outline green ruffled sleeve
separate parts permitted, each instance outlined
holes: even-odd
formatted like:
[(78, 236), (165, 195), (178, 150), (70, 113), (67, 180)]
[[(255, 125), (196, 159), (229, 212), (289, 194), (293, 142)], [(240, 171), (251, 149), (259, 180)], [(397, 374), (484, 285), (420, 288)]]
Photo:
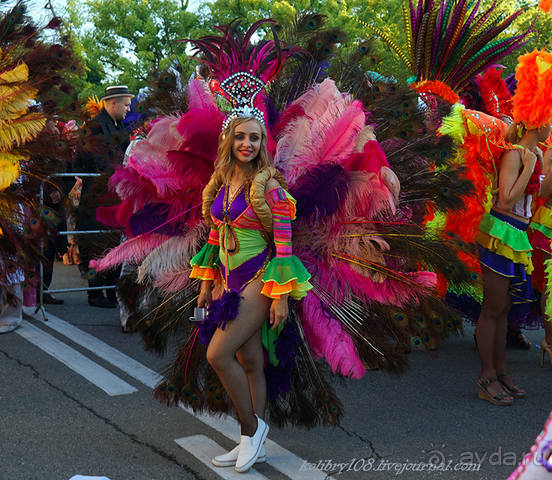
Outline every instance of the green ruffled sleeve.
[(302, 263), (295, 255), (285, 257), (274, 257), (268, 264), (263, 279), (264, 285), (261, 293), (271, 298), (278, 299), (283, 294), (290, 294), (292, 298), (298, 300), (304, 297), (309, 290), (313, 288), (309, 281), (311, 276)]
[(219, 276), (219, 245), (215, 245), (208, 243), (191, 259), (190, 263), (192, 267), (192, 271), (189, 278), (197, 278), (203, 280), (216, 280)]

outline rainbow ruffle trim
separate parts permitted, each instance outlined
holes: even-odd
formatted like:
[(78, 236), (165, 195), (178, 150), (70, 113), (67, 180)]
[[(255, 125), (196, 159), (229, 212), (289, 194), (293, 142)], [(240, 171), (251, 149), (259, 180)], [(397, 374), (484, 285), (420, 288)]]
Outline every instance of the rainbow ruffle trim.
[(309, 281), (311, 276), (299, 259), (294, 255), (287, 257), (276, 257), (272, 259), (266, 267), (266, 271), (262, 279), (264, 284), (261, 293), (273, 299), (279, 299), (281, 295), (288, 294), (293, 298), (298, 300), (304, 297), (309, 290), (313, 288)]
[(195, 278), (203, 280), (216, 280), (220, 278), (219, 261), (219, 246), (207, 243), (190, 261), (192, 267), (192, 271), (189, 278)]
[(476, 237), (476, 242), (488, 251), (495, 253), (508, 259), (514, 263), (524, 265), (528, 275), (532, 274), (533, 268), (531, 257), (532, 247), (526, 232), (518, 229), (499, 219), (488, 213), (486, 213), (483, 218)]

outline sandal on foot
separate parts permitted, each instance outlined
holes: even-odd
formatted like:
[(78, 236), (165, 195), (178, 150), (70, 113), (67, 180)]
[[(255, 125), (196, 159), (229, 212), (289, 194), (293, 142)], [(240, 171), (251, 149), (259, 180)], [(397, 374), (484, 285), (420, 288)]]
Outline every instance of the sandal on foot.
[(502, 380), (506, 377), (510, 375), (506, 373), (501, 374), (497, 374), (497, 378), (503, 387), (505, 391), (511, 396), (518, 399), (523, 398), (527, 395), (523, 388), (516, 384), (509, 386)]
[(486, 379), (479, 377), (477, 381), (478, 391), (478, 397), (481, 399), (486, 400), (495, 405), (500, 406), (509, 406), (513, 404), (513, 398), (509, 394), (503, 391), (493, 396), (488, 390), (488, 386), (494, 382), (498, 382), (497, 378), (490, 378)]

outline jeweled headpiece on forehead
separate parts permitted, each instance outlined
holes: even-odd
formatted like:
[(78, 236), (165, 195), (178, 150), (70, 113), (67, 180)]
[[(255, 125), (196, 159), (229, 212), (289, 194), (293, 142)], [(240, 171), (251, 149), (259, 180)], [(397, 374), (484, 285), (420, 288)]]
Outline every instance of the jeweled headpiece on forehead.
[[(226, 100), (230, 102), (232, 109), (222, 125), (224, 130), (233, 119), (241, 117), (253, 117), (265, 124), (265, 107), (260, 94), (266, 86), (277, 76), (286, 60), (301, 49), (297, 47), (282, 46), (274, 28), (276, 21), (272, 19), (263, 19), (252, 24), (245, 34), (239, 33), (240, 21), (236, 19), (227, 25), (214, 27), (223, 35), (218, 36), (212, 35), (202, 37), (196, 40), (190, 40), (196, 48), (196, 55), (200, 54), (199, 61), (208, 66), (213, 77), (220, 83), (218, 87), (224, 94)], [(270, 40), (262, 40), (255, 44), (251, 43), (252, 39), (262, 25), (270, 25), (274, 37)]]
[(223, 122), (223, 130), (227, 128), (231, 121), (240, 117), (253, 117), (264, 125), (264, 116), (263, 112), (254, 106), (255, 97), (265, 88), (265, 84), (262, 80), (247, 72), (237, 72), (220, 83), (220, 89), (232, 99), (233, 105), (233, 109)]

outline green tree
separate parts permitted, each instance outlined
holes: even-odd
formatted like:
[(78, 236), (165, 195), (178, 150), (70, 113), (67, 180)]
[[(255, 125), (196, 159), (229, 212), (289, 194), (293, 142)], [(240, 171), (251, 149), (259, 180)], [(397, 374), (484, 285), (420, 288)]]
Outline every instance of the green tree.
[[(78, 80), (77, 88), (82, 97), (92, 94), (100, 95), (107, 83), (125, 83), (134, 91), (146, 84), (148, 73), (153, 69), (166, 67), (176, 58), (180, 60), (186, 76), (191, 73), (194, 63), (183, 43), (174, 43), (177, 39), (194, 38), (214, 32), (214, 26), (226, 24), (238, 17), (246, 28), (258, 19), (271, 17), (282, 23), (290, 21), (303, 10), (319, 12), (328, 16), (327, 27), (340, 27), (346, 35), (348, 41), (339, 46), (337, 54), (345, 56), (364, 40), (375, 39), (373, 46), (374, 54), (367, 59), (365, 68), (404, 80), (411, 75), (399, 58), (364, 25), (368, 24), (379, 29), (400, 45), (404, 45), (405, 35), (401, 8), (408, 0), (283, 0), (213, 0), (204, 2), (198, 11), (190, 11), (187, 0), (68, 0), (67, 7), (70, 33), (87, 66), (86, 76)], [(535, 1), (514, 0), (500, 2), (501, 8), (507, 15), (520, 8), (524, 11), (507, 33), (513, 35), (526, 30), (537, 16), (532, 42), (522, 50), (501, 61), (513, 72), (518, 54), (536, 47), (550, 46), (552, 38), (552, 17), (539, 12)], [(489, 6), (493, 0), (481, 0), (481, 11)]]
[(81, 80), (80, 90), (83, 97), (92, 94), (101, 95), (106, 84), (111, 83), (120, 83), (128, 85), (133, 92), (147, 84), (148, 74), (153, 70), (167, 67), (177, 58), (183, 65), (188, 65), (189, 61), (185, 52), (185, 43), (174, 43), (178, 40), (193, 37), (203, 33), (199, 16), (195, 13), (188, 10), (187, 2), (172, 0), (87, 0), (84, 4), (75, 0), (69, 0), (67, 8), (69, 13), (69, 25), (75, 39), (75, 44), (83, 56), (87, 69), (86, 77)]

